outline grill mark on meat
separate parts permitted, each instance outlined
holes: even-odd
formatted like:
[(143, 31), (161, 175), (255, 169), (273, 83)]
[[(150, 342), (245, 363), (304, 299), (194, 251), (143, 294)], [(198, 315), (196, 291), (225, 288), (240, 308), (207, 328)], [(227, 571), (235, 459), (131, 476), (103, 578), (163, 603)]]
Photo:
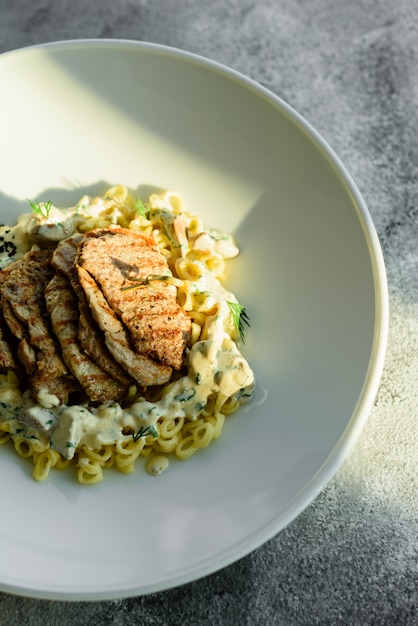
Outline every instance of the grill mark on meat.
[(126, 386), (114, 380), (81, 349), (78, 340), (78, 320), (79, 316), (77, 299), (69, 281), (63, 274), (57, 272), (46, 287), (45, 292), (46, 305), (50, 317), (53, 330), (61, 346), (63, 360), (93, 402), (103, 403), (112, 400), (120, 400), (128, 390)]
[(3, 317), (11, 332), (16, 339), (20, 341), (27, 337), (27, 332), (25, 327), (23, 323), (18, 320), (14, 314), (11, 306), (9, 301), (3, 297), (2, 300), (2, 305)]
[(8, 371), (13, 370), (17, 370), (18, 366), (11, 346), (6, 336), (7, 331), (5, 327), (4, 320), (0, 318), (0, 373), (4, 374)]
[(8, 266), (0, 271), (0, 373), (6, 373), (11, 370), (16, 371), (16, 372), (21, 369), (17, 352), (17, 341), (10, 331), (9, 327), (6, 321), (3, 309), (3, 299), (1, 295), (1, 287), (9, 272)]
[(9, 371), (17, 371), (21, 368), (18, 359), (16, 341), (15, 343), (5, 320), (2, 307), (0, 309), (0, 373), (6, 373)]
[(135, 289), (124, 291), (123, 287), (132, 285), (132, 281), (144, 279), (151, 275), (168, 275), (170, 271), (166, 260), (152, 239), (139, 233), (122, 228), (91, 230), (79, 245), (78, 267), (88, 271), (104, 295), (108, 304), (120, 319), (129, 332), (129, 338), (135, 351), (177, 369), (181, 369), (185, 350), (190, 341), (191, 319), (178, 304), (176, 300), (176, 290), (174, 286), (161, 281)]
[(36, 356), (35, 351), (31, 345), (25, 327), (15, 316), (9, 302), (4, 298), (2, 296), (2, 306), (3, 316), (12, 336), (16, 337), (17, 343), (16, 350), (17, 358), (24, 367), (27, 373), (30, 375), (34, 374), (36, 367)]
[[(79, 390), (79, 385), (69, 373), (59, 353), (59, 348), (48, 326), (44, 298), (44, 289), (55, 271), (50, 264), (52, 252), (47, 250), (29, 252), (18, 262), (10, 267), (8, 275), (5, 279), (1, 288), (3, 301), (8, 301), (10, 316), (5, 320), (12, 322), (12, 315), (18, 323), (11, 330), (20, 341), (18, 355), (29, 371), (35, 398), (41, 402), (41, 393), (53, 394), (62, 402), (66, 401), (71, 392)], [(35, 355), (35, 364), (31, 363)]]
[(170, 379), (172, 370), (169, 366), (159, 364), (144, 356), (137, 354), (132, 350), (127, 336), (122, 324), (109, 306), (103, 294), (89, 273), (83, 267), (78, 267), (78, 272), (80, 283), (86, 293), (92, 314), (104, 335), (106, 345), (113, 356), (140, 385), (147, 386), (164, 384)]
[(78, 340), (83, 351), (115, 380), (127, 387), (134, 382), (132, 379), (113, 357), (108, 349), (101, 333), (92, 316), (85, 293), (79, 282), (77, 270), (75, 263), (79, 244), (83, 239), (83, 235), (76, 234), (60, 242), (54, 252), (52, 258), (52, 263), (54, 267), (67, 277), (76, 295), (78, 302), (79, 315), (78, 326)]

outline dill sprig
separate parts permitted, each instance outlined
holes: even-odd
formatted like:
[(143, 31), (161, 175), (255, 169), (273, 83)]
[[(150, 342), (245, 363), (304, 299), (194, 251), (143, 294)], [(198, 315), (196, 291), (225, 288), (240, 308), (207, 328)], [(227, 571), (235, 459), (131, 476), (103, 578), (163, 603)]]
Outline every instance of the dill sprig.
[(149, 436), (147, 435), (151, 435), (155, 438), (159, 437), (158, 436), (158, 433), (154, 426), (150, 425), (152, 426), (141, 426), (137, 432), (135, 434), (133, 431), (132, 435), (134, 442), (137, 442), (139, 438)]
[(121, 291), (125, 291), (138, 288), (149, 285), (150, 286), (155, 286), (151, 283), (156, 282), (165, 282), (173, 285), (177, 287), (182, 286), (183, 282), (179, 279), (173, 276), (169, 275), (150, 275), (145, 278), (138, 281), (132, 284), (121, 288)]
[(144, 203), (141, 198), (139, 198), (139, 197), (135, 199), (134, 204), (134, 208), (135, 210), (138, 214), (146, 219), (149, 219), (150, 215), (150, 204), (149, 202), (145, 204)]
[(40, 202), (37, 198), (34, 202), (29, 199), (28, 200), (28, 201), (32, 209), (32, 212), (37, 215), (40, 215), (41, 217), (48, 218), (50, 212), (52, 207), (52, 202), (50, 201), (44, 202)]
[(244, 324), (250, 326), (249, 318), (246, 311), (244, 306), (236, 302), (227, 301), (230, 311), (233, 322), (236, 328), (243, 343), (245, 343), (245, 333)]

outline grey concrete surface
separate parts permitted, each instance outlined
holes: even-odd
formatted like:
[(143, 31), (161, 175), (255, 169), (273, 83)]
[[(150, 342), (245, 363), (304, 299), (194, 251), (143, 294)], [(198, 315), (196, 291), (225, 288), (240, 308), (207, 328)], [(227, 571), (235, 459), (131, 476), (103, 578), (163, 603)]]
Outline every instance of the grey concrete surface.
[(243, 72), (283, 98), (313, 124), (343, 160), (363, 194), (380, 237), (387, 267), (391, 305), (389, 344), (383, 377), (373, 410), (357, 444), (333, 480), (314, 501), (290, 526), (250, 555), (212, 575), (179, 588), (145, 597), (83, 604), (31, 599), (0, 593), (0, 626), (143, 625), (214, 626), (380, 624), (407, 626), (418, 623), (418, 348), (418, 4), (416, 0), (141, 0), (2, 0), (0, 7), (0, 52), (47, 41), (99, 37), (133, 39), (165, 44), (203, 55)]

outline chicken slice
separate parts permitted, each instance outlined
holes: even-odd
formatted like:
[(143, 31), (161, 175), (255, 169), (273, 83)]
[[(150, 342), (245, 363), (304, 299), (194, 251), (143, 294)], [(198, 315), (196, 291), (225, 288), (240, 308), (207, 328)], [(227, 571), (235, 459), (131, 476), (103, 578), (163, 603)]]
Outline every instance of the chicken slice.
[(17, 339), (29, 341), (30, 349), (26, 344), (18, 355), (23, 360), (29, 354), (35, 354), (35, 363), (30, 372), (30, 381), (32, 385), (35, 399), (41, 404), (50, 403), (65, 402), (71, 392), (79, 390), (79, 386), (66, 367), (60, 355), (59, 347), (49, 328), (44, 297), (44, 290), (55, 270), (51, 266), (51, 251), (30, 251), (11, 268), (1, 287), (3, 301), (7, 301), (13, 314), (18, 323), (11, 331), (16, 333)]
[(75, 263), (79, 243), (83, 240), (83, 235), (76, 234), (60, 242), (53, 254), (52, 259), (52, 265), (67, 277), (78, 299), (79, 316), (78, 325), (78, 338), (81, 349), (115, 380), (127, 386), (133, 383), (132, 379), (113, 357), (106, 346), (103, 335), (96, 324), (92, 316), (85, 293), (79, 282), (77, 270)]
[(69, 281), (63, 274), (57, 272), (46, 287), (45, 292), (46, 305), (51, 319), (52, 328), (61, 346), (63, 360), (89, 397), (91, 401), (103, 403), (110, 400), (119, 400), (127, 393), (127, 386), (113, 379), (81, 349), (78, 340), (78, 322), (79, 316), (78, 301)]
[(2, 298), (2, 310), (4, 320), (10, 332), (16, 339), (18, 343), (16, 349), (17, 358), (24, 367), (27, 373), (31, 376), (36, 370), (36, 356), (35, 351), (31, 345), (26, 328), (15, 316), (9, 302), (4, 298)]
[(17, 361), (17, 356), (14, 347), (11, 342), (6, 324), (2, 313), (0, 310), (0, 373), (6, 373), (9, 371), (14, 371), (19, 369), (19, 365)]
[(95, 320), (104, 334), (105, 343), (112, 355), (141, 386), (163, 385), (170, 379), (172, 371), (171, 367), (157, 363), (145, 356), (135, 353), (131, 347), (123, 325), (110, 308), (103, 294), (89, 273), (83, 268), (78, 268), (80, 283), (88, 296), (89, 305)]
[(150, 284), (145, 284), (138, 288), (125, 290), (124, 288), (129, 287), (150, 277), (171, 275), (166, 259), (160, 252), (153, 239), (131, 230), (120, 228), (100, 229), (88, 232), (79, 247), (78, 268), (89, 272), (112, 310), (128, 330), (130, 341), (136, 352), (177, 369), (181, 368), (185, 351), (190, 341), (191, 319), (176, 301), (176, 287), (163, 281), (154, 281)]
[[(16, 371), (20, 369), (19, 359), (16, 351), (18, 345), (15, 336), (12, 335), (6, 321), (3, 309), (3, 304), (1, 296), (1, 287), (8, 274), (7, 267), (0, 271), (0, 373), (6, 373), (11, 370)], [(5, 303), (7, 307), (7, 301)]]

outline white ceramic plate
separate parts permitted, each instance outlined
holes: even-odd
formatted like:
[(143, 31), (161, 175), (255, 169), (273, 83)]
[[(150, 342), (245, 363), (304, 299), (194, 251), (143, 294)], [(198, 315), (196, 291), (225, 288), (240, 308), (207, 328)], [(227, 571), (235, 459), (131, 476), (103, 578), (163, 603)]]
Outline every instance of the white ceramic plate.
[(119, 182), (142, 194), (157, 187), (180, 191), (189, 209), (202, 214), (207, 224), (235, 233), (243, 253), (231, 265), (229, 282), (251, 317), (245, 352), (255, 371), (259, 386), (252, 405), (229, 418), (222, 439), (186, 462), (172, 462), (168, 471), (156, 479), (140, 468), (130, 477), (110, 471), (102, 484), (90, 488), (77, 485), (72, 473), (57, 473), (40, 485), (31, 480), (31, 467), (4, 445), (0, 450), (2, 486), (0, 525), (0, 588), (24, 595), (62, 599), (102, 599), (142, 594), (175, 586), (208, 574), (245, 555), (278, 532), (309, 504), (338, 468), (365, 422), (375, 396), (383, 365), (388, 319), (387, 290), (383, 259), (372, 221), (355, 185), (337, 157), (306, 121), (278, 98), (250, 80), (222, 66), (187, 53), (154, 45), (120, 41), (73, 41), (26, 49), (0, 56), (0, 134), (1, 138), (0, 205), (2, 221), (9, 223), (28, 207), (26, 198), (51, 199), (58, 207), (75, 203), (84, 192), (99, 193)]

